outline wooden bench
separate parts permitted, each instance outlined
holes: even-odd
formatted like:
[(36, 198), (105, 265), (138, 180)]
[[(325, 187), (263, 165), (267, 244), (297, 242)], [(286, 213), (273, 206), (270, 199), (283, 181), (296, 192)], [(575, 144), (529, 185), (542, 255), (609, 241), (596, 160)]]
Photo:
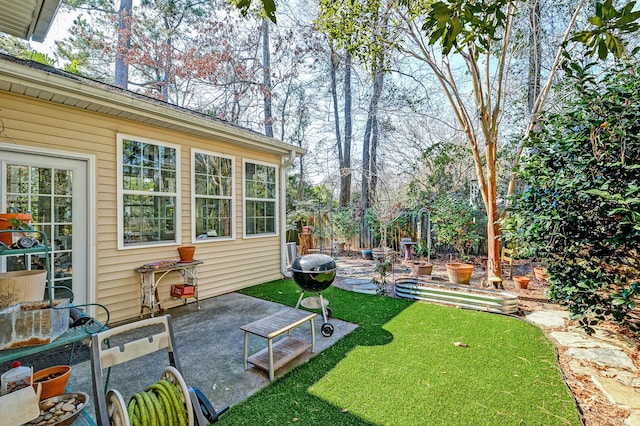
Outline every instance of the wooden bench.
[[(315, 353), (315, 341), (314, 318), (318, 314), (291, 308), (286, 309), (240, 327), (244, 332), (244, 362), (246, 371), (249, 363), (268, 371), (270, 381), (274, 380), (274, 372), (306, 351), (311, 347), (311, 353)], [(249, 356), (249, 333), (267, 339), (268, 347), (254, 354)], [(309, 320), (311, 328), (311, 342), (305, 341), (290, 335), (290, 331)], [(289, 333), (287, 337), (280, 339), (274, 343), (274, 339), (285, 333)]]

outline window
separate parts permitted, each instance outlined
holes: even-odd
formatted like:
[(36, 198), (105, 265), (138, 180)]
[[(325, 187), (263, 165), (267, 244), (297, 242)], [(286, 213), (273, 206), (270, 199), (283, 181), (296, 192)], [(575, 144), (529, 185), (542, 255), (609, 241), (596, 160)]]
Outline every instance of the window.
[(244, 164), (244, 185), (245, 235), (249, 236), (270, 235), (276, 234), (276, 227), (277, 181), (276, 166), (267, 164), (251, 162), (246, 161)]
[(234, 173), (234, 161), (233, 157), (201, 151), (192, 150), (192, 159), (193, 180), (192, 187), (194, 192), (192, 209), (194, 213), (195, 237), (199, 240), (222, 239), (233, 239), (234, 221), (233, 217)]
[(120, 212), (119, 241), (119, 248), (166, 243), (174, 243), (178, 241), (177, 226), (179, 162), (177, 160), (180, 154), (179, 147), (159, 142), (126, 136), (118, 135), (119, 168), (118, 166)]

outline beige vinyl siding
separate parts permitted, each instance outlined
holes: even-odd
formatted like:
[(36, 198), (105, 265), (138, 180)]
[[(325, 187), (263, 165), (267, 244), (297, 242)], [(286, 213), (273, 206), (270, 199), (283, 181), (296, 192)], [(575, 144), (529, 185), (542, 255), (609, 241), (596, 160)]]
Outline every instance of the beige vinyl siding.
[[(117, 250), (117, 187), (116, 176), (117, 134), (121, 133), (173, 144), (181, 144), (181, 216), (182, 244), (191, 244), (191, 147), (235, 156), (235, 240), (196, 242), (196, 258), (204, 261), (199, 270), (200, 298), (204, 299), (260, 283), (280, 278), (280, 236), (243, 239), (242, 194), (242, 159), (281, 164), (281, 158), (215, 140), (200, 138), (165, 129), (161, 129), (96, 113), (80, 110), (26, 97), (0, 92), (0, 119), (4, 125), (4, 132), (0, 138), (0, 143), (14, 143), (22, 146), (39, 147), (67, 152), (93, 154), (96, 158), (96, 170), (90, 170), (96, 177), (95, 211), (91, 212), (96, 228), (96, 302), (109, 307), (112, 323), (137, 317), (140, 310), (140, 275), (133, 270), (142, 264), (163, 259), (177, 258), (177, 245)], [(170, 284), (180, 283), (179, 274), (173, 273), (164, 279), (159, 290), (161, 299), (168, 296)], [(182, 303), (177, 299), (163, 305), (169, 307)]]

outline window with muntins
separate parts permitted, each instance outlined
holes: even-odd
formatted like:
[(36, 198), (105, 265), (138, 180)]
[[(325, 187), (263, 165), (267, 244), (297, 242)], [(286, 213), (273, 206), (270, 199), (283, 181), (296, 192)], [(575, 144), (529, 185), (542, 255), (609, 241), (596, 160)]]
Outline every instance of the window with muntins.
[(235, 186), (234, 181), (234, 161), (233, 157), (201, 151), (192, 150), (192, 159), (194, 202), (193, 210), (195, 214), (195, 235), (197, 240), (224, 239), (233, 238), (233, 199)]
[(277, 174), (275, 165), (245, 161), (244, 167), (245, 236), (274, 235), (276, 232)]
[(126, 247), (164, 243), (173, 243), (177, 241), (176, 231), (177, 215), (176, 208), (178, 201), (178, 182), (179, 170), (178, 166), (179, 148), (159, 142), (123, 136), (119, 136), (119, 153), (121, 160), (120, 174), (121, 190), (121, 215), (122, 223), (120, 237), (121, 246)]

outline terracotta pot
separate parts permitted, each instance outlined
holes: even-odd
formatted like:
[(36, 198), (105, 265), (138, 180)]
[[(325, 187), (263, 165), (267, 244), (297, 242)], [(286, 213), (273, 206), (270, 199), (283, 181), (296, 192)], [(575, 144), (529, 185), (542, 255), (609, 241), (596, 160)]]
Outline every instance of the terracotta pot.
[(412, 264), (413, 272), (414, 277), (415, 276), (426, 275), (431, 275), (432, 273), (432, 265), (425, 262), (415, 262)]
[(469, 284), (474, 267), (472, 264), (458, 263), (447, 263), (446, 267), (449, 278), (449, 282), (455, 284)]
[(521, 276), (513, 276), (513, 280), (518, 288), (523, 289), (527, 289), (530, 279), (529, 277)]
[[(32, 213), (0, 213), (0, 231), (7, 230), (11, 229), (11, 219), (17, 219), (27, 223), (31, 221), (32, 217)], [(13, 243), (13, 233), (7, 232), (2, 232), (0, 235), (0, 241), (9, 246)]]
[[(42, 384), (42, 389), (40, 397), (40, 401), (63, 394), (71, 373), (71, 367), (67, 365), (60, 365), (58, 366), (54, 366), (37, 371), (33, 375), (33, 381), (32, 383), (31, 378), (27, 379), (27, 383), (33, 385), (34, 389), (37, 387), (37, 383)], [(46, 379), (51, 376), (51, 378)]]
[(188, 263), (193, 261), (194, 259), (194, 255), (196, 248), (195, 246), (181, 246), (177, 249), (180, 256), (180, 262), (183, 263)]
[(534, 276), (536, 280), (541, 281), (547, 281), (549, 277), (548, 273), (546, 268), (540, 267), (534, 267)]

